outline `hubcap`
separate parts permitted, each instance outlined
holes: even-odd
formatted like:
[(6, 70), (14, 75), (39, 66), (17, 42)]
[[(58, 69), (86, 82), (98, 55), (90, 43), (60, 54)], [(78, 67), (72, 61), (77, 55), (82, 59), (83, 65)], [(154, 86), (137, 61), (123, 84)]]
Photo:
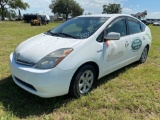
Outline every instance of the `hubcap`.
[(145, 61), (147, 58), (148, 51), (147, 48), (145, 48), (142, 54), (142, 61)]
[(93, 83), (94, 77), (93, 72), (90, 70), (86, 70), (81, 76), (79, 82), (79, 90), (81, 94), (84, 94), (88, 92), (91, 88)]

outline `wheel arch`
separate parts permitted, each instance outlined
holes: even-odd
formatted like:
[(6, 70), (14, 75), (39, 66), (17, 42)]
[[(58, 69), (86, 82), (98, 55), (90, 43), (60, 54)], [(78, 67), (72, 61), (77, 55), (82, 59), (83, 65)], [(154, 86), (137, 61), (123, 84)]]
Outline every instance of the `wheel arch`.
[(150, 46), (149, 44), (148, 44), (143, 48), (146, 48), (147, 46), (148, 52), (149, 54)]
[(83, 66), (88, 65), (92, 65), (94, 67), (96, 74), (96, 80), (98, 78), (99, 74), (99, 68), (98, 64), (92, 61), (90, 61), (85, 63), (84, 63), (77, 69), (72, 78), (73, 79), (76, 74)]
[[(139, 61), (140, 64), (145, 63), (149, 52), (150, 46), (148, 43), (146, 46), (145, 44), (145, 46), (138, 61)], [(145, 48), (147, 48), (147, 54), (145, 60), (143, 59), (144, 55), (142, 58), (143, 53)]]
[(70, 83), (69, 90), (70, 92), (71, 86), (73, 82), (72, 82), (78, 72), (83, 66), (88, 65), (92, 65), (94, 67), (96, 74), (96, 81), (98, 79), (99, 73), (99, 68), (98, 64), (92, 61), (91, 61), (84, 63), (77, 69), (73, 75)]
[(148, 53), (150, 49), (150, 45), (148, 43), (145, 47), (149, 48), (148, 49)]

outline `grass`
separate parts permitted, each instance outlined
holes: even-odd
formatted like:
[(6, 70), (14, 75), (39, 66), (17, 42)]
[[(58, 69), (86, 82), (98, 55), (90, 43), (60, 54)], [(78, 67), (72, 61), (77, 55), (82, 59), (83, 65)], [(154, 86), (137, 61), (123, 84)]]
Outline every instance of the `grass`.
[(72, 120), (70, 119), (79, 120), (93, 120), (99, 120), (103, 119), (114, 120), (143, 120), (160, 120), (160, 53), (160, 37), (159, 30), (160, 32), (160, 27), (149, 26), (152, 32), (153, 41), (152, 42), (152, 46), (146, 63), (142, 64), (134, 63), (111, 74), (104, 77), (98, 81), (94, 88), (89, 94), (78, 99), (74, 99), (74, 98), (67, 95), (64, 96), (46, 99), (40, 98), (31, 94), (27, 92), (15, 85), (11, 77), (8, 65), (9, 57), (10, 53), (15, 49), (18, 44), (30, 37), (48, 30), (61, 23), (52, 23), (46, 26), (31, 26), (22, 22), (0, 22), (0, 120), (15, 120), (20, 119), (43, 120)]

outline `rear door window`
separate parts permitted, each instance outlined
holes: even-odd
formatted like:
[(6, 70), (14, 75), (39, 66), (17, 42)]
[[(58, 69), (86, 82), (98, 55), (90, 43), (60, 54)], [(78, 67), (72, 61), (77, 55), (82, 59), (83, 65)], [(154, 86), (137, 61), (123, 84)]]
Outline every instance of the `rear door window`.
[(129, 33), (132, 34), (140, 33), (141, 31), (141, 27), (138, 20), (132, 18), (128, 18), (128, 23)]

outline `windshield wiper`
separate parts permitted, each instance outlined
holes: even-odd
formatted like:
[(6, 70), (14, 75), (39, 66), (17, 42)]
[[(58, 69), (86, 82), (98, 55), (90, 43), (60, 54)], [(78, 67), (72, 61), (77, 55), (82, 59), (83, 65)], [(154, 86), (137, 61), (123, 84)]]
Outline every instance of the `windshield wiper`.
[(53, 33), (50, 31), (47, 32), (53, 36), (61, 36), (57, 33)]
[(79, 38), (66, 33), (55, 33), (59, 35), (64, 35), (66, 37), (75, 38), (73, 39), (77, 39)]
[(73, 38), (76, 39), (77, 39), (79, 38), (66, 33), (54, 33), (49, 30), (49, 31), (46, 32), (53, 36), (56, 36), (65, 37), (63, 36)]

